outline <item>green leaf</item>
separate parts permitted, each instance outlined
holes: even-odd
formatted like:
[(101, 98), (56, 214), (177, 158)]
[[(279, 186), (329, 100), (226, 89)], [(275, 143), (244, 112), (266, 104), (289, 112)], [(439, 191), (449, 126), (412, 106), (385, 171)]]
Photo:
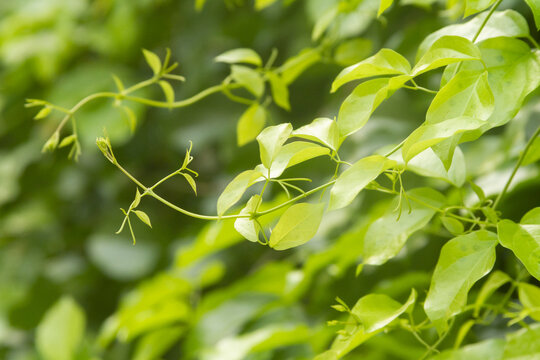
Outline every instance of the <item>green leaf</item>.
[(482, 306), (491, 295), (499, 288), (512, 280), (507, 274), (501, 271), (497, 270), (492, 272), (482, 286), (476, 299), (475, 304), (474, 313), (477, 317)]
[(298, 137), (318, 142), (329, 147), (331, 150), (336, 150), (339, 144), (339, 138), (338, 129), (335, 121), (331, 119), (327, 118), (315, 118), (310, 124), (303, 126), (292, 132), (292, 136)]
[(353, 39), (347, 40), (338, 45), (334, 53), (334, 61), (340, 65), (344, 66), (348, 66), (356, 63), (368, 57), (372, 53), (373, 45), (372, 41), (367, 39), (361, 38), (355, 38)]
[(291, 83), (308, 68), (321, 59), (321, 54), (319, 49), (313, 48), (307, 48), (302, 50), (299, 54), (290, 58), (279, 68), (283, 81), (288, 85)]
[(256, 138), (264, 127), (266, 120), (266, 114), (265, 107), (260, 106), (257, 102), (249, 107), (241, 116), (238, 122), (237, 127), (237, 140), (238, 146), (242, 146), (250, 142)]
[(416, 302), (416, 290), (412, 289), (408, 299), (403, 305), (386, 295), (380, 294), (370, 294), (365, 296), (358, 300), (358, 301), (352, 309), (351, 312), (358, 317), (363, 325), (366, 332), (369, 333), (383, 328), (409, 309)]
[(232, 206), (238, 202), (246, 190), (258, 180), (262, 175), (259, 171), (253, 170), (246, 170), (235, 177), (226, 187), (222, 193), (219, 197), (217, 203), (217, 209), (218, 215), (222, 215)]
[(464, 227), (462, 223), (458, 220), (454, 218), (445, 216), (441, 216), (441, 221), (444, 227), (453, 235), (459, 235), (463, 233), (464, 231)]
[(133, 210), (133, 211), (141, 221), (150, 227), (152, 227), (149, 216), (144, 212), (140, 210)]
[(450, 137), (463, 132), (480, 128), (486, 122), (473, 118), (464, 116), (448, 120), (433, 124), (424, 124), (415, 130), (405, 141), (402, 150), (402, 155), (405, 162), (407, 162), (426, 149), (435, 145)]
[(469, 60), (478, 60), (481, 58), (481, 54), (478, 48), (469, 40), (465, 38), (457, 36), (442, 36), (434, 42), (414, 67), (412, 71), (413, 76), (417, 76), (428, 71), (454, 63)]
[(301, 245), (309, 241), (316, 234), (324, 212), (324, 203), (315, 204), (303, 203), (293, 205), (285, 211), (274, 228), (269, 241), (269, 245), (276, 250), (284, 250)]
[(138, 342), (133, 355), (133, 360), (152, 360), (161, 358), (181, 337), (185, 332), (185, 326), (180, 325), (178, 326), (165, 327), (145, 334)]
[(528, 316), (537, 321), (540, 321), (540, 288), (531, 284), (523, 283), (519, 283), (518, 287), (518, 291), (519, 299), (525, 309), (529, 311)]
[[(527, 37), (529, 34), (529, 29), (526, 21), (521, 14), (513, 10), (507, 10), (503, 11), (497, 11), (493, 13), (480, 33), (475, 43), (479, 43), (491, 38), (504, 37)], [(416, 59), (420, 59), (425, 52), (429, 49), (436, 40), (445, 35), (453, 35), (463, 37), (472, 41), (488, 14), (487, 12), (478, 15), (468, 22), (461, 24), (449, 25), (431, 34), (425, 38), (419, 47)]]
[(257, 66), (262, 66), (262, 61), (260, 57), (254, 50), (247, 48), (239, 48), (237, 49), (229, 50), (216, 57), (215, 60), (216, 62), (220, 62), (232, 64), (243, 63), (251, 64)]
[(74, 134), (68, 136), (63, 138), (58, 146), (60, 148), (62, 148), (70, 145), (76, 141), (77, 140), (77, 136)]
[(357, 86), (351, 94), (345, 99), (340, 108), (337, 122), (339, 131), (340, 138), (342, 139), (354, 133), (362, 128), (367, 122), (371, 115), (388, 95), (388, 90), (389, 80), (385, 78), (380, 79), (375, 79), (364, 82)]
[(133, 132), (135, 131), (137, 123), (137, 120), (135, 114), (131, 108), (127, 106), (121, 106), (121, 108), (126, 116), (130, 130)]
[(429, 124), (439, 123), (446, 120), (464, 116), (480, 120), (487, 120), (493, 112), (494, 108), (494, 97), (488, 81), (488, 73), (485, 71), (480, 72), (474, 71), (464, 71), (459, 73), (446, 84), (436, 95), (429, 107), (426, 116), (426, 123)]
[(85, 326), (85, 314), (78, 304), (71, 297), (63, 297), (54, 304), (46, 313), (36, 329), (36, 346), (39, 353), (44, 360), (70, 360), (75, 359), (84, 336)]
[(393, 0), (380, 0), (380, 3), (379, 8), (377, 13), (377, 17), (379, 17), (393, 4)]
[[(254, 242), (259, 242), (259, 233), (261, 229), (258, 223), (254, 219), (248, 218), (237, 218), (234, 223), (234, 227), (238, 233), (239, 233), (243, 236), (248, 240)], [(245, 207), (240, 211), (240, 215), (248, 215), (253, 213), (257, 211), (257, 209), (262, 201), (261, 195), (253, 195), (248, 201)]]
[(380, 217), (370, 224), (363, 238), (363, 244), (362, 255), (364, 264), (377, 265), (383, 264), (390, 259), (396, 256), (403, 247), (410, 236), (417, 231), (425, 227), (436, 213), (435, 209), (440, 208), (445, 204), (445, 198), (441, 193), (429, 188), (417, 188), (406, 192), (409, 195), (410, 209), (407, 204), (401, 204), (406, 208), (402, 210), (400, 217), (396, 209), (399, 205), (399, 198), (397, 195)]
[(138, 188), (137, 187), (135, 197), (130, 207), (133, 209), (137, 208), (137, 207), (140, 203), (142, 197), (140, 193)]
[(448, 182), (458, 187), (462, 187), (466, 179), (466, 167), (465, 158), (462, 151), (457, 147), (452, 159), (450, 168), (446, 170), (444, 165), (438, 156), (434, 153), (433, 149), (429, 148), (423, 151), (410, 160), (407, 164), (405, 164), (401, 153), (401, 149), (392, 154), (389, 158), (398, 162), (398, 164), (403, 165), (408, 170), (425, 177), (431, 177), (440, 179)]
[(278, 0), (255, 0), (255, 9), (257, 10), (261, 10), (266, 8), (275, 3)]
[(275, 103), (282, 108), (286, 110), (290, 110), (289, 97), (289, 93), (287, 85), (280, 75), (273, 72), (268, 72), (267, 74), (270, 84), (273, 98)]
[(435, 356), (428, 358), (431, 360), (498, 360), (503, 360), (503, 354), (505, 345), (505, 341), (502, 339), (491, 339), (477, 343), (465, 346), (458, 349), (452, 349), (446, 350)]
[(329, 206), (329, 210), (333, 210), (345, 207), (351, 203), (361, 190), (380, 175), (384, 171), (394, 166), (396, 162), (379, 155), (373, 155), (359, 160), (341, 174), (337, 179), (331, 191)]
[[(310, 142), (300, 141), (295, 141), (282, 146), (272, 163), (269, 173), (270, 173), (269, 178), (277, 178), (288, 168), (295, 165), (317, 157), (330, 154), (330, 149)], [(268, 174), (268, 169), (263, 165), (259, 165), (258, 169), (264, 174)]]
[(38, 112), (34, 118), (34, 120), (39, 120), (45, 118), (51, 113), (52, 109), (51, 107), (47, 106), (45, 106)]
[(533, 142), (527, 152), (523, 160), (522, 165), (523, 166), (524, 166), (537, 162), (540, 158), (540, 137), (537, 137)]
[(57, 131), (55, 131), (47, 141), (42, 148), (42, 153), (48, 152), (52, 152), (58, 147), (59, 139), (59, 132)]
[(336, 17), (339, 13), (339, 4), (327, 10), (318, 18), (313, 28), (312, 32), (311, 37), (314, 42), (318, 40), (332, 23)]
[(466, 0), (465, 5), (465, 10), (464, 17), (468, 17), (469, 16), (480, 12), (486, 9), (492, 5), (496, 0)]
[(438, 331), (442, 333), (447, 327), (447, 319), (461, 312), (466, 304), (468, 292), (474, 283), (491, 271), (495, 261), (495, 248), (497, 244), (497, 234), (483, 230), (479, 230), (468, 234), (459, 236), (447, 242), (443, 247), (433, 275), (429, 291), (424, 306), (425, 311), (429, 319), (434, 322)]
[(186, 180), (190, 186), (193, 190), (195, 194), (196, 196), (197, 194), (197, 192), (196, 183), (192, 176), (189, 174), (182, 172), (179, 173), (186, 179)]
[(540, 326), (537, 324), (531, 324), (526, 328), (507, 335), (506, 340), (507, 342), (504, 349), (504, 353), (501, 359), (508, 360), (532, 360), (540, 358), (540, 343), (538, 340), (540, 337)]
[(260, 74), (255, 70), (245, 66), (239, 65), (231, 65), (231, 76), (234, 81), (244, 87), (253, 94), (258, 97), (262, 96), (264, 89), (264, 82)]
[(288, 139), (292, 131), (292, 125), (289, 123), (267, 127), (256, 137), (259, 144), (261, 162), (267, 169), (271, 168), (272, 163), (274, 159), (287, 139)]
[(540, 281), (540, 206), (531, 210), (523, 216), (519, 225), (509, 220), (502, 220), (497, 224), (499, 239), (501, 245), (513, 251), (515, 255), (524, 265), (531, 275)]
[(158, 83), (159, 85), (162, 89), (164, 93), (166, 100), (169, 105), (173, 105), (171, 104), (174, 103), (175, 97), (174, 89), (173, 88), (168, 81), (160, 80)]
[(120, 78), (113, 74), (112, 76), (116, 86), (119, 92), (122, 93), (125, 89), (124, 85), (120, 79)]
[(537, 30), (540, 30), (540, 1), (538, 0), (525, 0), (525, 1), (530, 8), (533, 14)]
[(147, 63), (152, 70), (154, 74), (156, 76), (160, 74), (162, 66), (159, 57), (154, 53), (145, 49), (143, 49), (143, 54)]
[(342, 85), (351, 81), (363, 79), (370, 77), (384, 75), (397, 75), (410, 73), (411, 69), (409, 62), (400, 54), (390, 49), (381, 49), (378, 53), (358, 63), (346, 68), (341, 71), (333, 82), (331, 92), (335, 92)]

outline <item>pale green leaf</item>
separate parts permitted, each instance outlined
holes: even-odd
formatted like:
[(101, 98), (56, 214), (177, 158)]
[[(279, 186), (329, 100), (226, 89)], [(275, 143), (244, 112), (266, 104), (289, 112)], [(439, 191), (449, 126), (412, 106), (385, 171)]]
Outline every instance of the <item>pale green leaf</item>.
[(285, 211), (272, 231), (269, 241), (269, 245), (276, 250), (283, 250), (299, 246), (309, 241), (316, 234), (324, 212), (324, 203), (317, 204), (305, 203), (301, 203), (293, 205)]
[(518, 291), (519, 299), (525, 309), (529, 311), (528, 316), (537, 321), (540, 321), (540, 288), (534, 285), (525, 283), (520, 283), (518, 286)]
[(140, 220), (147, 225), (147, 226), (152, 227), (149, 216), (144, 212), (140, 210), (133, 210), (133, 211)]
[(429, 360), (503, 360), (503, 355), (505, 343), (504, 339), (491, 339), (477, 343), (465, 346), (458, 349), (454, 349), (446, 350), (434, 356), (429, 358)]
[(465, 8), (464, 17), (468, 17), (469, 16), (480, 12), (486, 9), (492, 5), (497, 0), (466, 0), (465, 3)]
[(147, 63), (152, 70), (154, 74), (155, 75), (159, 75), (161, 71), (162, 65), (160, 60), (158, 56), (154, 53), (148, 50), (144, 49), (143, 50), (143, 54)]
[(275, 103), (282, 108), (286, 110), (290, 110), (289, 93), (287, 85), (280, 75), (270, 71), (267, 75), (269, 80), (273, 98)]
[(349, 205), (363, 188), (378, 177), (382, 172), (394, 166), (396, 162), (379, 155), (374, 155), (362, 159), (356, 162), (339, 176), (331, 191), (329, 206), (330, 210), (338, 209)]
[(168, 351), (174, 343), (178, 341), (185, 332), (186, 327), (181, 325), (177, 326), (165, 327), (145, 334), (137, 343), (132, 360), (151, 360), (158, 359)]
[(288, 123), (267, 127), (256, 137), (259, 144), (261, 162), (266, 168), (270, 168), (274, 159), (287, 139), (288, 139), (292, 131), (292, 125)]
[(424, 306), (425, 311), (429, 319), (434, 322), (439, 332), (444, 331), (447, 326), (447, 319), (461, 312), (466, 304), (468, 292), (475, 282), (490, 272), (495, 262), (495, 248), (497, 244), (497, 234), (483, 230), (479, 230), (468, 234), (459, 236), (447, 242), (443, 247), (433, 275), (429, 291)]
[(465, 131), (477, 129), (484, 125), (485, 121), (480, 120), (464, 116), (448, 120), (433, 124), (424, 124), (415, 130), (405, 141), (402, 150), (402, 155), (405, 162), (407, 162), (415, 156), (429, 147), (431, 147), (454, 135), (459, 134)]
[(137, 122), (136, 116), (132, 109), (130, 107), (126, 106), (121, 106), (121, 108), (126, 116), (127, 121), (130, 128), (131, 132), (134, 132), (136, 128)]
[(341, 71), (333, 82), (331, 92), (335, 92), (342, 85), (351, 81), (363, 79), (370, 77), (384, 75), (394, 75), (409, 74), (411, 70), (409, 62), (400, 54), (390, 49), (381, 49), (378, 53), (354, 65), (347, 67)]
[(140, 203), (142, 197), (140, 193), (138, 188), (137, 187), (135, 197), (130, 207), (133, 209), (137, 208), (137, 207)]
[(423, 151), (410, 160), (407, 164), (405, 164), (401, 153), (401, 149), (392, 154), (389, 158), (396, 161), (400, 164), (406, 167), (407, 170), (414, 172), (422, 176), (441, 179), (450, 183), (460, 188), (465, 183), (466, 177), (466, 167), (465, 158), (461, 149), (457, 147), (452, 159), (450, 168), (446, 170), (440, 158), (434, 153), (433, 149), (429, 148)]
[(335, 121), (331, 119), (327, 118), (315, 118), (310, 124), (303, 126), (292, 132), (292, 136), (298, 137), (318, 142), (329, 147), (331, 150), (336, 150), (339, 144), (339, 138), (338, 129)]
[[(496, 11), (489, 19), (475, 42), (478, 43), (488, 39), (500, 37), (527, 37), (529, 34), (529, 29), (526, 21), (521, 14), (513, 10), (505, 10), (503, 11)], [(420, 59), (423, 55), (432, 45), (439, 38), (446, 35), (451, 35), (460, 36), (472, 40), (488, 14), (489, 13), (485, 12), (475, 17), (471, 20), (462, 24), (449, 25), (431, 34), (425, 38), (419, 47), (416, 59)]]
[(464, 227), (462, 223), (458, 220), (455, 218), (447, 216), (443, 216), (442, 218), (441, 216), (441, 221), (444, 227), (453, 235), (459, 235), (463, 233), (464, 231)]
[(385, 78), (381, 79), (375, 79), (364, 82), (357, 86), (351, 94), (345, 99), (340, 108), (337, 124), (338, 124), (339, 134), (341, 138), (351, 135), (362, 128), (376, 109), (388, 95), (388, 79)]
[(356, 63), (361, 61), (367, 57), (372, 53), (373, 45), (372, 41), (367, 39), (361, 38), (356, 38), (347, 40), (338, 45), (334, 53), (334, 60), (340, 65), (344, 66), (348, 66)]
[(540, 30), (540, 1), (538, 0), (525, 0), (526, 4), (527, 3), (531, 10), (533, 14), (537, 30)]
[[(272, 163), (269, 177), (274, 178), (280, 177), (284, 170), (295, 165), (317, 157), (330, 154), (330, 149), (310, 142), (300, 141), (295, 141), (282, 146)], [(268, 174), (268, 169), (263, 165), (259, 165), (261, 173)]]
[(484, 71), (462, 71), (449, 81), (436, 95), (429, 107), (426, 116), (426, 124), (440, 123), (446, 120), (464, 116), (480, 120), (487, 120), (493, 112), (495, 103), (493, 94), (488, 81), (488, 72)]
[(313, 48), (307, 48), (302, 50), (299, 54), (288, 59), (279, 69), (283, 80), (287, 85), (291, 83), (308, 68), (317, 62), (321, 59), (321, 54), (319, 49)]
[(540, 341), (537, 340), (540, 338), (540, 328), (539, 324), (530, 324), (528, 327), (507, 335), (506, 338), (506, 343), (502, 359), (507, 360), (535, 360), (540, 358)]
[(52, 109), (51, 107), (47, 106), (45, 106), (38, 112), (34, 118), (34, 120), (39, 120), (45, 118), (51, 113)]
[(412, 234), (426, 226), (435, 214), (435, 209), (440, 208), (445, 204), (445, 197), (437, 191), (429, 188), (417, 188), (406, 192), (409, 197), (410, 209), (408, 204), (402, 204), (403, 208), (400, 216), (396, 209), (399, 204), (399, 197), (396, 196), (380, 217), (370, 224), (364, 236), (362, 254), (364, 264), (377, 265), (383, 264), (390, 259), (396, 256), (403, 247), (408, 239)]
[(59, 132), (57, 131), (55, 131), (42, 147), (42, 153), (46, 152), (50, 152), (54, 151), (57, 147), (59, 142)]
[(241, 116), (238, 122), (237, 127), (237, 140), (238, 146), (242, 146), (250, 142), (256, 138), (264, 127), (266, 120), (266, 113), (265, 108), (256, 103), (249, 107)]
[(482, 306), (491, 295), (499, 288), (512, 280), (507, 274), (501, 271), (497, 270), (492, 272), (482, 286), (477, 297), (475, 301), (475, 306), (474, 313), (477, 317)]
[(317, 41), (324, 33), (334, 20), (339, 13), (339, 6), (337, 5), (329, 9), (324, 12), (317, 20), (313, 28), (311, 38), (312, 36), (312, 41)]
[(39, 353), (44, 360), (71, 360), (75, 358), (84, 336), (85, 326), (85, 314), (79, 305), (71, 297), (63, 297), (54, 304), (46, 313), (36, 329), (36, 346)]
[(393, 0), (380, 0), (380, 3), (379, 8), (377, 13), (377, 17), (379, 17), (393, 4)]
[(63, 138), (58, 146), (60, 148), (62, 148), (70, 145), (76, 141), (77, 140), (77, 136), (74, 134), (68, 136)]
[[(243, 236), (248, 240), (254, 242), (259, 242), (259, 233), (261, 229), (258, 223), (253, 219), (245, 217), (247, 218), (236, 218), (234, 225), (235, 230)], [(261, 195), (253, 195), (248, 201), (245, 207), (240, 211), (240, 215), (249, 215), (257, 211), (257, 209), (262, 201)]]
[(417, 76), (428, 71), (454, 63), (469, 60), (478, 60), (481, 58), (481, 54), (478, 48), (469, 40), (465, 38), (457, 36), (443, 36), (436, 40), (418, 62), (412, 70), (412, 75)]
[(193, 190), (195, 194), (196, 196), (197, 194), (196, 182), (191, 175), (187, 173), (181, 172), (180, 174), (184, 177), (190, 186)]
[(266, 8), (275, 3), (278, 0), (255, 0), (255, 9), (257, 10), (261, 10)]
[(264, 89), (264, 82), (260, 74), (255, 70), (245, 66), (239, 65), (231, 65), (231, 76), (234, 81), (244, 87), (253, 94), (258, 97), (262, 96)]
[(238, 202), (246, 190), (258, 180), (262, 175), (259, 171), (253, 170), (246, 170), (235, 177), (226, 187), (222, 193), (219, 197), (217, 203), (217, 209), (218, 215), (222, 215), (232, 206)]
[(364, 327), (365, 332), (369, 333), (383, 328), (409, 309), (413, 305), (416, 300), (416, 292), (413, 288), (408, 299), (403, 305), (386, 295), (380, 294), (370, 294), (365, 296), (358, 300), (354, 307), (351, 310), (352, 314), (356, 315), (360, 320)]
[(237, 49), (230, 50), (221, 54), (215, 58), (215, 62), (220, 62), (232, 64), (241, 63), (246, 63), (251, 64), (257, 66), (262, 66), (262, 61), (260, 57), (254, 50), (247, 48), (239, 48)]
[(175, 93), (173, 88), (168, 81), (160, 80), (158, 83), (161, 88), (162, 89), (166, 99), (166, 102), (171, 106), (175, 99)]
[(520, 224), (516, 224), (510, 220), (503, 220), (498, 223), (498, 228), (499, 242), (505, 247), (513, 251), (516, 257), (520, 260), (531, 275), (540, 281), (540, 206), (525, 214), (521, 220)]

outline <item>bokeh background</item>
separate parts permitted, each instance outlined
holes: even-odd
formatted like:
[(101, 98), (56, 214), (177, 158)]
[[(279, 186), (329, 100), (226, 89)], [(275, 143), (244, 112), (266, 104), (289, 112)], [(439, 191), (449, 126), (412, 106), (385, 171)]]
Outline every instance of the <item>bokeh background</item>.
[[(114, 234), (124, 217), (118, 208), (129, 206), (136, 187), (101, 156), (94, 143), (107, 127), (119, 162), (148, 185), (179, 167), (190, 140), (194, 142), (192, 168), (199, 172), (197, 198), (180, 177), (165, 183), (158, 192), (186, 209), (213, 215), (219, 193), (236, 174), (259, 163), (257, 144), (236, 145), (236, 122), (246, 107), (217, 94), (187, 108), (171, 110), (132, 105), (140, 122), (132, 134), (124, 116), (107, 99), (87, 105), (78, 117), (83, 152), (78, 162), (67, 159), (68, 149), (42, 155), (41, 148), (60, 120), (54, 116), (36, 123), (34, 109), (24, 109), (25, 98), (40, 98), (68, 108), (87, 95), (97, 91), (114, 91), (113, 72), (129, 85), (152, 76), (140, 49), (146, 48), (162, 56), (169, 47), (187, 81), (174, 87), (179, 100), (218, 83), (230, 73), (227, 65), (213, 62), (214, 57), (231, 48), (250, 47), (267, 59), (274, 48), (278, 50), (277, 64), (315, 44), (310, 36), (314, 23), (336, 1), (318, 0), (278, 1), (258, 11), (251, 2), (210, 0), (199, 12), (189, 0), (6, 0), (0, 2), (0, 359), (18, 360), (45, 359), (308, 359), (327, 348), (336, 331), (325, 323), (340, 315), (330, 308), (336, 295), (350, 304), (374, 290), (404, 301), (411, 287), (426, 290), (442, 242), (449, 236), (440, 230), (414, 235), (402, 255), (381, 268), (366, 268), (361, 277), (355, 277), (357, 237), (388, 197), (366, 193), (347, 209), (327, 215), (316, 238), (298, 249), (281, 252), (241, 239), (229, 222), (211, 223), (185, 217), (148, 198), (140, 206), (152, 218), (153, 230), (136, 222), (137, 245), (133, 246), (128, 232)], [(445, 6), (431, 1), (410, 0), (374, 21), (378, 1), (365, 0), (361, 11), (353, 12), (347, 24), (331, 39), (322, 59), (304, 72), (290, 87), (291, 112), (270, 106), (270, 125), (290, 121), (296, 128), (319, 116), (334, 117), (349, 88), (330, 95), (330, 83), (341, 69), (370, 55), (383, 46), (395, 49), (412, 60), (423, 37), (453, 20), (438, 16)], [(535, 93), (516, 121), (504, 129), (496, 129), (477, 142), (464, 147), (469, 173), (494, 193), (502, 186), (540, 111)], [(423, 120), (431, 96), (402, 90), (378, 111), (365, 129), (343, 148), (347, 159), (356, 159), (386, 145), (398, 143)], [(534, 164), (520, 171), (512, 191), (501, 207), (506, 217), (517, 220), (540, 199), (539, 168)], [(350, 358), (377, 359), (415, 359), (424, 351), (407, 333), (374, 338)], [(326, 179), (333, 169), (322, 159), (289, 171), (291, 176), (309, 176), (316, 181)], [(82, 331), (82, 342), (72, 352), (61, 348), (70, 344), (61, 336)], [(532, 24), (532, 15), (523, 2), (505, 1), (503, 6), (518, 9)], [(70, 315), (42, 325), (52, 306)], [(142, 91), (141, 96), (162, 99), (160, 88)], [(448, 183), (434, 178), (427, 186), (448, 190)], [(516, 264), (501, 258), (499, 267), (512, 272)], [(426, 86), (438, 87), (438, 75), (423, 79)], [(420, 179), (408, 174), (406, 186), (420, 185)], [(44, 345), (39, 331), (57, 334)], [(279, 187), (269, 191), (279, 202)]]

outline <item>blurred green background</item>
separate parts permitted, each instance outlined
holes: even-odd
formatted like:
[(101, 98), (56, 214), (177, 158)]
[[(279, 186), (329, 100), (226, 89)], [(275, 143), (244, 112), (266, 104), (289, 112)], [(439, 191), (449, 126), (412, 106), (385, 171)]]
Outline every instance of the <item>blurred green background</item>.
[[(278, 50), (277, 64), (316, 44), (310, 39), (313, 24), (335, 1), (317, 0), (279, 2), (257, 12), (252, 3), (209, 1), (199, 13), (191, 0), (11, 0), (0, 2), (0, 360), (46, 359), (308, 359), (327, 348), (336, 331), (325, 324), (339, 315), (330, 308), (336, 295), (350, 304), (375, 289), (403, 302), (412, 287), (426, 290), (440, 247), (448, 235), (439, 232), (415, 234), (402, 255), (381, 268), (367, 268), (360, 278), (354, 275), (358, 252), (355, 240), (389, 198), (367, 193), (345, 210), (327, 214), (316, 239), (294, 250), (281, 252), (241, 239), (230, 222), (208, 223), (181, 215), (147, 198), (140, 207), (152, 217), (153, 230), (136, 222), (137, 244), (133, 246), (128, 232), (114, 235), (123, 218), (119, 208), (129, 206), (136, 188), (99, 153), (94, 141), (107, 127), (119, 162), (148, 185), (179, 167), (190, 140), (194, 143), (192, 168), (199, 172), (197, 198), (181, 178), (164, 183), (158, 192), (186, 209), (213, 215), (219, 193), (236, 174), (259, 163), (257, 145), (236, 146), (236, 124), (245, 107), (217, 94), (187, 108), (171, 110), (132, 106), (140, 122), (132, 135), (124, 115), (106, 99), (90, 104), (78, 115), (83, 153), (77, 163), (69, 160), (65, 149), (43, 155), (40, 149), (59, 121), (56, 117), (35, 123), (33, 109), (24, 109), (25, 98), (40, 98), (68, 108), (95, 91), (114, 91), (113, 72), (129, 85), (152, 76), (140, 51), (143, 47), (163, 56), (168, 46), (187, 81), (175, 87), (178, 100), (219, 82), (229, 74), (229, 67), (212, 59), (229, 48), (250, 47), (267, 59), (274, 48)], [(290, 87), (292, 112), (270, 107), (270, 125), (290, 121), (296, 128), (319, 116), (334, 117), (350, 88), (329, 94), (330, 85), (339, 70), (387, 46), (412, 59), (423, 37), (451, 21), (437, 16), (444, 5), (417, 0), (395, 8), (378, 21), (373, 19), (379, 1), (366, 0), (334, 37), (324, 39), (328, 44), (321, 61), (308, 68)], [(522, 146), (540, 109), (532, 100), (516, 121), (504, 130), (496, 130), (464, 148), (471, 176), (477, 176), (495, 192), (504, 184), (513, 159)], [(344, 149), (347, 159), (357, 159), (385, 145), (398, 143), (422, 121), (431, 96), (401, 91), (376, 113), (364, 131), (354, 136)], [(376, 338), (350, 357), (368, 359), (415, 358), (424, 351), (407, 333)], [(501, 207), (506, 217), (517, 219), (539, 199), (540, 191), (537, 164), (521, 170), (517, 185)], [(290, 176), (306, 176), (320, 181), (333, 171), (326, 161), (316, 160), (290, 171)], [(524, 4), (505, 0), (504, 6), (517, 8), (531, 22), (532, 18)], [(160, 88), (155, 87), (140, 95), (161, 100)], [(515, 264), (502, 257), (498, 266), (512, 272)], [(426, 185), (448, 190), (448, 183), (435, 179)], [(406, 179), (409, 188), (420, 183), (420, 179), (410, 174)], [(438, 75), (423, 79), (426, 85), (438, 86)], [(64, 337), (80, 333), (81, 342)], [(277, 196), (280, 188), (270, 189)]]

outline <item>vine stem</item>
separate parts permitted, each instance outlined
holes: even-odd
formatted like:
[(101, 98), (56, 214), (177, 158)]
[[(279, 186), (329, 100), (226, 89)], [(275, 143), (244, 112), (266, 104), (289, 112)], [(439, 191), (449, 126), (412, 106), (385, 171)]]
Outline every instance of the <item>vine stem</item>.
[(523, 162), (527, 153), (530, 149), (535, 140), (540, 134), (540, 127), (538, 127), (535, 132), (529, 140), (526, 145), (526, 146), (520, 155), (516, 164), (510, 176), (503, 189), (499, 194), (493, 204), (492, 208), (495, 209), (504, 195), (505, 195), (509, 187), (519, 168)]
[(500, 4), (501, 4), (502, 0), (497, 0), (490, 10), (486, 17), (482, 23), (480, 27), (475, 35), (472, 40), (473, 43), (477, 40), (481, 32), (487, 23), (494, 12)]

